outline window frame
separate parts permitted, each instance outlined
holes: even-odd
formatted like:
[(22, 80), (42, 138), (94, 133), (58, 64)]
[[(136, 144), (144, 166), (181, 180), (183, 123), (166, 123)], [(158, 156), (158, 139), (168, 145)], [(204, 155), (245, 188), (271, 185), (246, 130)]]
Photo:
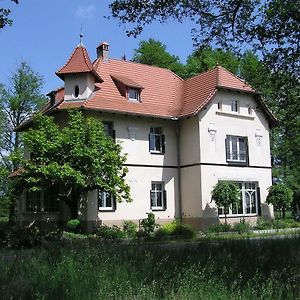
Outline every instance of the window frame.
[[(150, 198), (150, 209), (153, 211), (165, 211), (167, 208), (167, 198), (164, 181), (151, 181)], [(161, 199), (161, 205), (157, 205), (157, 195), (159, 192)], [(156, 205), (153, 205), (153, 194), (156, 199)], [(157, 186), (160, 185), (161, 189), (157, 189)], [(154, 190), (153, 188), (154, 186)]]
[(240, 108), (239, 105), (239, 100), (232, 100), (231, 105), (231, 112), (234, 113), (239, 113)]
[[(140, 102), (140, 90), (136, 88), (130, 87), (128, 87), (127, 90), (127, 97), (129, 101), (136, 102)], [(133, 99), (130, 95), (131, 92), (134, 92), (136, 95), (135, 99), (134, 97)]]
[[(114, 123), (111, 121), (102, 121), (103, 126), (103, 130), (105, 134), (109, 137), (111, 137), (115, 142), (116, 137), (114, 127)], [(106, 125), (108, 125), (108, 129), (106, 129)]]
[[(157, 127), (150, 127), (149, 138), (149, 152), (152, 154), (165, 154), (165, 136), (163, 133), (163, 128), (159, 126), (155, 126)], [(159, 147), (156, 147), (156, 139), (158, 139)], [(155, 130), (159, 130), (159, 133), (155, 132)], [(155, 147), (152, 147), (153, 146)]]
[[(53, 199), (51, 202), (51, 198), (50, 198), (46, 200), (46, 196), (44, 195), (50, 196), (48, 195), (53, 194), (49, 191), (50, 192), (46, 192), (42, 190), (40, 191), (30, 192), (27, 190), (25, 190), (25, 199), (24, 208), (23, 212), (28, 213), (59, 213), (60, 209), (58, 200), (57, 202), (57, 206), (53, 205), (51, 206), (48, 204), (54, 201)], [(38, 199), (34, 199), (39, 202), (38, 205), (35, 206), (39, 208), (37, 208), (31, 210), (27, 208), (29, 207), (28, 200), (28, 195), (35, 193), (39, 194), (39, 195)], [(51, 209), (48, 208), (52, 207), (51, 208)]]
[[(116, 200), (114, 196), (110, 193), (106, 191), (97, 190), (98, 204), (98, 211), (101, 212), (112, 212), (116, 211)], [(104, 206), (100, 205), (101, 201), (103, 201), (100, 196), (100, 194), (105, 195), (109, 195), (111, 197), (110, 202), (111, 200), (111, 205), (109, 206)], [(105, 196), (105, 204), (107, 204), (106, 202), (107, 196)]]
[[(236, 209), (237, 213), (233, 213), (233, 208), (231, 207), (226, 215), (226, 217), (230, 217), (257, 216), (261, 214), (260, 191), (259, 185), (257, 181), (230, 181), (239, 185), (239, 187), (241, 195), (241, 202), (242, 206), (238, 206), (234, 209)], [(254, 202), (255, 200), (254, 207), (252, 204), (250, 199), (250, 206), (247, 207), (246, 204), (246, 193), (250, 194), (249, 193), (249, 191), (252, 191), (252, 196), (253, 194), (255, 198)], [(217, 209), (218, 213), (218, 216), (222, 218), (225, 217), (224, 210), (224, 208), (219, 208)], [(247, 188), (246, 184), (250, 184), (254, 185), (254, 188)], [(252, 210), (248, 213), (247, 211), (248, 207)], [(243, 212), (239, 213), (239, 212), (239, 208), (241, 208)], [(253, 207), (255, 208), (255, 212), (252, 212)], [(241, 189), (240, 187), (241, 184)], [(221, 211), (222, 213), (219, 212)]]
[[(229, 164), (242, 165), (244, 166), (249, 164), (249, 158), (248, 141), (248, 137), (242, 136), (230, 135), (226, 135), (225, 143), (226, 161)], [(238, 159), (240, 158), (234, 159), (233, 157), (234, 153), (233, 146), (233, 140), (236, 139), (236, 148), (237, 148), (236, 152), (237, 157), (241, 157), (241, 155), (245, 155), (245, 159)], [(243, 139), (244, 141), (244, 146), (245, 150), (243, 152), (241, 149), (240, 140)]]

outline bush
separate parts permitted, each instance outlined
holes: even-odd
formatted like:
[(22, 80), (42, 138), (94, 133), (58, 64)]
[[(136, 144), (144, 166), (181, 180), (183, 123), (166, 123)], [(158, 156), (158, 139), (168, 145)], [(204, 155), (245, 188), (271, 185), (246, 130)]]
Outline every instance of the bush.
[(272, 229), (273, 227), (272, 220), (267, 220), (263, 218), (259, 218), (257, 221), (257, 223), (254, 227), (254, 229), (261, 230)]
[(123, 221), (123, 230), (127, 237), (130, 238), (134, 238), (136, 234), (138, 225), (132, 221), (128, 220), (124, 220), (126, 221)]
[(77, 233), (80, 231), (80, 221), (77, 219), (72, 219), (68, 221), (66, 225), (66, 229), (68, 232)]
[(98, 236), (105, 239), (116, 239), (125, 238), (126, 236), (125, 232), (122, 231), (118, 226), (114, 225), (112, 227), (106, 226), (108, 225), (103, 225), (98, 228), (97, 233)]
[(232, 230), (232, 226), (230, 224), (220, 223), (219, 224), (215, 224), (211, 226), (208, 228), (208, 232), (213, 233), (227, 232)]
[(190, 239), (195, 237), (196, 236), (196, 232), (194, 228), (190, 225), (186, 224), (183, 224), (176, 220), (172, 222), (164, 225), (156, 231), (155, 236), (158, 239), (163, 239), (169, 236), (177, 236)]
[(236, 223), (233, 225), (233, 231), (235, 231), (239, 233), (240, 234), (245, 233), (250, 231), (251, 227), (249, 223), (244, 220), (240, 221), (242, 222)]
[(147, 213), (148, 217), (144, 219), (141, 221), (141, 225), (143, 229), (143, 230), (147, 236), (152, 236), (155, 230), (158, 226), (158, 225), (155, 220), (155, 215), (152, 213)]

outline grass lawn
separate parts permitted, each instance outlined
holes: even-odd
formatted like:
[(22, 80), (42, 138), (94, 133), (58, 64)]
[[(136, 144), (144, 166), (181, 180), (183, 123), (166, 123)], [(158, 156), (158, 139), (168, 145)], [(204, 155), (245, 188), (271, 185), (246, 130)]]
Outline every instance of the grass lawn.
[(0, 299), (7, 299), (296, 299), (300, 297), (300, 237), (287, 239), (250, 241), (242, 240), (201, 242), (197, 245), (177, 248), (162, 247), (158, 244), (149, 246), (143, 244), (133, 245), (123, 245), (116, 243), (107, 243), (86, 239), (82, 240), (78, 239), (66, 242), (51, 242), (41, 248), (26, 250), (12, 250), (4, 249), (0, 250)]

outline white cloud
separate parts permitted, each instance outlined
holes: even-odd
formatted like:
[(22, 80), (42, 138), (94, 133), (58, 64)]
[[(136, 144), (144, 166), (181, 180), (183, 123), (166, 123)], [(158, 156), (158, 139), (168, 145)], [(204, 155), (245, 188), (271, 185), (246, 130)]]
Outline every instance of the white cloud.
[(95, 6), (91, 4), (92, 5), (83, 6), (79, 6), (76, 11), (76, 15), (79, 17), (83, 18), (87, 18), (89, 19), (93, 17), (96, 11), (96, 10)]

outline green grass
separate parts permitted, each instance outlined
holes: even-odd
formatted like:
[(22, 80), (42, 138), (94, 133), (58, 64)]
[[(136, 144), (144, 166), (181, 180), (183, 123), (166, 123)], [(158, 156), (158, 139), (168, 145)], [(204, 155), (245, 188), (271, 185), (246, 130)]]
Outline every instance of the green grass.
[(300, 238), (292, 239), (249, 241), (250, 240), (220, 241), (205, 241), (185, 247), (176, 247), (176, 243), (170, 247), (156, 245), (148, 246), (144, 244), (126, 245), (115, 243), (101, 243), (97, 240), (81, 239), (73, 239), (72, 244), (68, 241), (49, 243), (42, 248), (27, 250), (12, 250), (4, 249), (0, 251), (0, 294), (2, 299), (274, 299), (297, 299), (300, 295), (299, 275), (300, 265)]

